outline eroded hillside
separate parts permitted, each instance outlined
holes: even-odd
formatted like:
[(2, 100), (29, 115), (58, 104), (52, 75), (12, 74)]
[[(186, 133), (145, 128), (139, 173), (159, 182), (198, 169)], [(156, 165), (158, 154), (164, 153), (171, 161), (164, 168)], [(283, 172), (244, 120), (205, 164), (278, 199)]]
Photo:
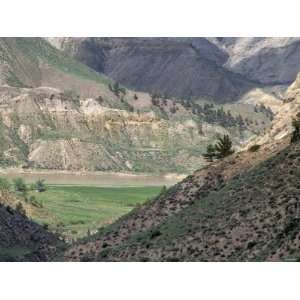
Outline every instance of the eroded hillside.
[(52, 259), (57, 255), (56, 248), (59, 244), (63, 244), (59, 240), (57, 236), (49, 232), (44, 228), (28, 219), (24, 213), (30, 210), (29, 205), (25, 207), (22, 207), (22, 211), (17, 207), (20, 205), (20, 201), (14, 196), (8, 192), (0, 189), (0, 261), (48, 261)]
[[(0, 165), (6, 167), (10, 166), (17, 167), (68, 170), (89, 170), (139, 172), (190, 172), (206, 164), (201, 155), (209, 142), (213, 142), (219, 134), (230, 134), (237, 148), (241, 143), (268, 127), (273, 115), (269, 108), (273, 106), (273, 96), (261, 90), (259, 96), (250, 97), (252, 101), (242, 99), (237, 106), (224, 106), (211, 104), (201, 101), (182, 100), (168, 97), (159, 93), (150, 94), (134, 91), (108, 79), (50, 45), (44, 38), (1, 38), (0, 43), (0, 73), (1, 77), (0, 98)], [(214, 64), (225, 59), (226, 55), (214, 45), (204, 39), (192, 46), (185, 42), (178, 44), (174, 39), (168, 39), (167, 56), (173, 59), (176, 52), (185, 61), (189, 55), (201, 55), (209, 65), (208, 70), (214, 70), (210, 77), (215, 77), (214, 73), (218, 68)], [(132, 39), (138, 49), (142, 47), (142, 61), (144, 56), (143, 51), (148, 47), (147, 53), (158, 59), (155, 69), (160, 73), (159, 64), (161, 44), (165, 41), (148, 39), (150, 46), (143, 45), (142, 40)], [(112, 50), (117, 45), (122, 53), (133, 45), (126, 39), (108, 40), (104, 38), (98, 40)], [(235, 95), (239, 94), (224, 70), (216, 75), (221, 81), (217, 91), (223, 95), (223, 87), (232, 87)], [(271, 100), (266, 110), (257, 100), (262, 95)], [(172, 82), (172, 90), (182, 85)], [(201, 79), (204, 88), (210, 86)], [(133, 78), (129, 72), (125, 77)], [(116, 60), (111, 60), (125, 63), (122, 59)], [(165, 84), (158, 75), (160, 83)], [(140, 63), (133, 65), (139, 67)]]
[[(134, 92), (127, 90), (118, 93), (114, 91), (101, 91), (96, 98), (83, 98), (78, 95), (61, 91), (57, 89), (44, 87), (36, 88), (16, 88), (4, 86), (0, 88), (0, 133), (2, 138), (1, 149), (1, 161), (3, 166), (17, 166), (49, 169), (70, 170), (132, 171), (153, 172), (167, 171), (180, 172), (189, 172), (198, 168), (205, 163), (201, 155), (207, 144), (216, 138), (217, 134), (231, 134), (237, 145), (262, 128), (262, 123), (247, 123), (222, 110), (216, 111), (211, 106), (207, 108), (200, 105), (187, 107), (180, 103), (172, 100), (158, 97), (154, 98), (148, 94)], [(261, 111), (257, 116), (271, 122)]]

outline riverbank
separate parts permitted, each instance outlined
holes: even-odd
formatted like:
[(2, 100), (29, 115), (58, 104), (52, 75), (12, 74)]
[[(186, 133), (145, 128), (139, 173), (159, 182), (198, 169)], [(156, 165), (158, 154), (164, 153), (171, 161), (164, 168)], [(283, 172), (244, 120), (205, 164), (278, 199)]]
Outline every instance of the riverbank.
[(174, 173), (160, 174), (134, 173), (103, 172), (99, 171), (94, 172), (88, 171), (80, 171), (56, 170), (45, 170), (14, 168), (0, 168), (0, 175), (9, 179), (13, 179), (17, 177), (22, 177), (26, 181), (30, 183), (40, 179), (46, 180), (47, 184), (58, 185), (69, 185), (88, 186), (105, 187), (144, 186), (172, 186), (187, 176), (186, 174), (178, 174)]

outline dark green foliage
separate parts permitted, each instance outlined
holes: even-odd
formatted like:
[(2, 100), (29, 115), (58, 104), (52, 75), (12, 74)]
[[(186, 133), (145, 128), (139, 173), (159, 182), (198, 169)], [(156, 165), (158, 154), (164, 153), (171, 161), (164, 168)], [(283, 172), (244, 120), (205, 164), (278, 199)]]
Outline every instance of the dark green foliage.
[(109, 84), (109, 89), (118, 97), (119, 97), (121, 93), (125, 95), (126, 93), (126, 92), (125, 88), (121, 87), (119, 83), (117, 82), (116, 82), (112, 84)]
[(167, 187), (164, 185), (161, 190), (159, 194), (159, 196), (163, 196), (167, 191)]
[(207, 147), (206, 153), (203, 154), (203, 156), (207, 161), (212, 162), (215, 157), (215, 150), (213, 145), (211, 144), (210, 143)]
[(47, 191), (46, 190), (45, 180), (41, 179), (40, 179), (38, 180), (37, 180), (34, 186), (36, 191), (41, 192)]
[(256, 144), (251, 146), (248, 148), (249, 153), (250, 152), (255, 152), (259, 150), (260, 149), (260, 145)]
[(292, 123), (293, 128), (294, 128), (291, 139), (291, 143), (294, 143), (299, 141), (300, 139), (300, 113), (297, 113), (296, 118), (293, 118)]
[(11, 187), (11, 185), (9, 181), (5, 178), (1, 178), (0, 176), (0, 189), (5, 191), (9, 191)]
[(218, 108), (213, 104), (206, 103), (203, 105), (186, 100), (182, 100), (182, 105), (188, 110), (192, 111), (194, 115), (198, 115), (203, 121), (213, 124), (217, 124), (226, 127), (235, 127), (237, 126), (242, 129), (246, 128), (246, 122), (241, 115), (236, 116), (232, 115), (230, 110), (225, 111), (223, 108), (224, 107)]
[(209, 161), (212, 162), (214, 158), (219, 159), (225, 158), (226, 157), (234, 153), (234, 151), (232, 148), (232, 141), (231, 141), (229, 136), (227, 135), (222, 136), (224, 137), (218, 137), (218, 140), (215, 145), (209, 144), (207, 147), (206, 153), (203, 154), (203, 157)]
[(153, 229), (150, 233), (150, 239), (153, 239), (161, 235), (161, 234), (160, 230), (156, 229)]
[(223, 137), (219, 137), (217, 142), (214, 147), (216, 158), (221, 159), (226, 157), (234, 153), (234, 151), (232, 148), (232, 142), (230, 139), (229, 135), (224, 135)]
[(15, 189), (15, 191), (20, 192), (26, 192), (27, 188), (25, 183), (23, 179), (19, 177), (19, 178), (14, 179), (13, 181)]

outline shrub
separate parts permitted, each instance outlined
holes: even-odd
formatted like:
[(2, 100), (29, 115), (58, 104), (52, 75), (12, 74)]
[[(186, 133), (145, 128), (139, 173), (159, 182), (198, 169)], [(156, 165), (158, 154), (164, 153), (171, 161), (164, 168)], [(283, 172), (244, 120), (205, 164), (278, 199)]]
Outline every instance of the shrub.
[(44, 181), (44, 179), (40, 179), (36, 181), (35, 186), (35, 190), (38, 192), (42, 192), (46, 191), (45, 179)]
[(11, 185), (9, 181), (5, 178), (1, 178), (0, 176), (0, 189), (7, 191), (9, 191), (11, 187)]
[(166, 193), (167, 189), (168, 188), (164, 185), (161, 190), (160, 193), (160, 195), (162, 195)]
[(126, 89), (120, 86), (121, 85), (117, 82), (113, 83), (115, 84), (109, 84), (109, 88), (111, 92), (112, 91), (117, 97), (119, 97), (121, 93), (125, 95), (126, 93)]
[(45, 223), (42, 225), (45, 230), (48, 230), (49, 228), (49, 224)]
[(259, 150), (260, 149), (260, 145), (256, 144), (251, 146), (248, 148), (249, 153), (250, 152), (255, 152)]
[(160, 230), (156, 229), (155, 229), (151, 231), (150, 234), (150, 239), (153, 239), (161, 235), (161, 234)]
[(26, 192), (27, 190), (26, 184), (25, 183), (23, 179), (19, 177), (19, 178), (14, 179), (13, 181), (15, 189), (15, 191), (20, 192)]

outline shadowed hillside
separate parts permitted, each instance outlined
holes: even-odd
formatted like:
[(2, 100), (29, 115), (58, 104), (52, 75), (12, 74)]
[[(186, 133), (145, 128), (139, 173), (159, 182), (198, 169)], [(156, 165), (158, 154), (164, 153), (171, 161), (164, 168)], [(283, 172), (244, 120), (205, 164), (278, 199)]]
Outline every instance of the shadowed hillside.
[(204, 38), (194, 39), (156, 38), (49, 38), (50, 43), (63, 50), (95, 70), (105, 74), (130, 88), (142, 91), (180, 98), (200, 98), (212, 100), (220, 103), (235, 101), (250, 89), (257, 85), (241, 76), (225, 69), (222, 65), (228, 56), (223, 51)]
[(56, 250), (58, 244), (62, 244), (54, 234), (50, 233), (43, 227), (33, 222), (26, 217), (26, 210), (14, 196), (7, 192), (0, 190), (0, 261), (48, 261), (53, 259), (57, 255)]

